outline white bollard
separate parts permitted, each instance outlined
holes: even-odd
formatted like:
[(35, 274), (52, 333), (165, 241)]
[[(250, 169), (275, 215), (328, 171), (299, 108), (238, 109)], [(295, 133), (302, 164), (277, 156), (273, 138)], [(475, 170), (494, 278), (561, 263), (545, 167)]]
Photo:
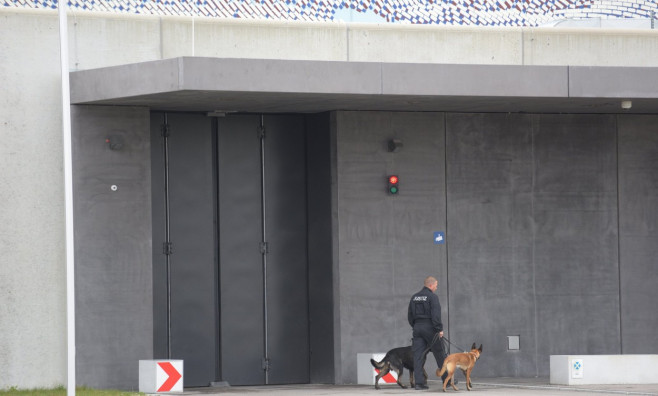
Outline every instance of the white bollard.
[(658, 378), (658, 355), (550, 355), (550, 383), (560, 385), (620, 384), (658, 384)]

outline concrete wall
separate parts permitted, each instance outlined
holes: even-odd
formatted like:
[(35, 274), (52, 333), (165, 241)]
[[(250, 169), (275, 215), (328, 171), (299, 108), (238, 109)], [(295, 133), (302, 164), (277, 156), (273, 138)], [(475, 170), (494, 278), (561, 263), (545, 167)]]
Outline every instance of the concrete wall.
[(0, 252), (0, 361), (4, 367), (0, 380), (0, 389), (11, 386), (24, 387), (42, 386), (50, 387), (62, 384), (66, 377), (66, 283), (63, 163), (60, 80), (59, 57), (57, 17), (53, 14), (8, 15), (0, 8), (0, 203)]
[[(184, 56), (243, 58), (385, 62), (528, 65), (612, 66), (653, 66), (658, 63), (658, 30), (642, 29), (637, 30), (586, 28), (559, 29), (547, 28), (512, 28), (400, 25), (292, 22), (144, 16), (84, 12), (80, 13), (69, 12), (69, 45), (71, 69), (78, 70)], [(26, 40), (23, 33), (40, 20), (48, 21), (48, 25), (40, 25), (33, 33), (47, 35), (51, 41), (50, 50), (57, 51), (57, 15), (54, 11), (2, 8), (0, 12), (4, 22), (0, 28), (7, 31), (3, 40), (9, 45)]]
[[(337, 383), (356, 383), (356, 353), (384, 352), (395, 346), (410, 345), (411, 330), (406, 317), (409, 299), (413, 293), (421, 289), (425, 276), (434, 275), (439, 281), (439, 295), (446, 334), (450, 334), (447, 298), (447, 273), (446, 263), (447, 245), (434, 245), (433, 231), (446, 231), (444, 136), (444, 115), (440, 113), (340, 112), (336, 114), (337, 148), (337, 211), (338, 241), (337, 298), (339, 314), (340, 354)], [(400, 175), (400, 194), (391, 197), (387, 190), (387, 175)], [(387, 152), (387, 141), (393, 138), (401, 139), (405, 147), (397, 153)], [(428, 374), (437, 364), (430, 359), (427, 369)]]
[(620, 116), (618, 120), (619, 140), (619, 260), (621, 264), (620, 270), (621, 310), (621, 353), (636, 354), (656, 353), (658, 342), (658, 316), (654, 314), (658, 293), (656, 286), (658, 282), (658, 274), (656, 262), (658, 255), (658, 247), (655, 242), (658, 232), (658, 138), (658, 116), (640, 116), (634, 117)]
[[(426, 273), (437, 275), (441, 279), (440, 293), (449, 339), (462, 347), (483, 343), (485, 351), (478, 369), (478, 376), (549, 376), (549, 355), (572, 353), (590, 354), (657, 353), (652, 303), (658, 296), (650, 258), (655, 249), (649, 245), (655, 216), (653, 172), (658, 168), (655, 158), (655, 116), (476, 114), (338, 112), (337, 117), (337, 168), (341, 365), (339, 382), (356, 383), (356, 353), (380, 352), (409, 343), (410, 330), (405, 318), (407, 300)], [(401, 180), (400, 196), (386, 196), (384, 175), (397, 172)], [(393, 137), (402, 138), (406, 145), (400, 153), (387, 153), (384, 142)], [(431, 244), (432, 230), (446, 230), (447, 246)], [(508, 351), (507, 336), (520, 336), (520, 350)]]
[[(451, 239), (449, 259), (451, 319), (462, 346), (477, 342), (486, 345), (478, 372), (485, 376), (548, 376), (548, 355), (578, 350), (582, 353), (620, 353), (617, 234), (616, 165), (616, 133), (614, 116), (562, 115), (516, 115), (450, 114), (447, 126), (448, 198), (449, 228)], [(520, 335), (521, 350), (507, 351), (507, 336)]]
[[(72, 112), (74, 187), (74, 215), (76, 270), (76, 384), (111, 389), (138, 389), (138, 360), (153, 358), (153, 310), (151, 206), (150, 122), (149, 111), (145, 108), (131, 108), (75, 106)], [(105, 140), (109, 136), (122, 141), (123, 147), (119, 150), (111, 150)]]
[[(102, 14), (95, 17), (78, 18), (77, 24), (71, 27), (71, 35), (75, 42), (71, 63), (77, 70), (124, 63), (126, 58), (156, 59), (184, 56), (313, 60), (333, 60), (375, 62), (546, 65), (651, 66), (658, 63), (658, 32), (650, 30), (553, 29), (547, 28), (477, 28), (398, 25), (300, 23), (263, 21), (222, 21), (200, 18), (192, 22), (190, 18), (137, 18), (115, 17), (111, 19)], [(108, 65), (107, 48), (116, 53)], [(103, 56), (98, 56), (98, 51), (104, 51)]]
[[(466, 349), (473, 343), (483, 344), (482, 360), (488, 363), (477, 366), (478, 375), (492, 375), (498, 369), (492, 364), (495, 355), (500, 371), (514, 375), (536, 375), (535, 356), (536, 329), (535, 316), (535, 294), (533, 272), (533, 116), (512, 114), (489, 115), (482, 114), (448, 114), (447, 119), (447, 170), (450, 294), (450, 310), (453, 327), (451, 340)], [(506, 339), (507, 335), (520, 335), (522, 350), (506, 355)]]
[[(1, 228), (0, 235), (0, 297), (6, 302), (0, 305), (0, 361), (7, 363), (0, 379), (0, 387), (51, 387), (66, 382), (64, 212), (58, 25), (57, 12), (0, 7), (0, 165)], [(658, 31), (458, 28), (234, 21), (69, 13), (70, 66), (77, 70), (186, 55), (289, 59), (506, 64), (653, 66), (658, 64)], [(419, 173), (423, 166), (438, 167), (439, 139), (428, 131), (436, 116), (408, 115), (429, 141), (422, 147), (409, 146), (419, 155), (401, 160), (410, 154), (389, 155), (382, 151), (385, 140), (397, 130), (376, 130), (355, 114), (336, 116), (339, 154), (337, 215), (340, 219), (340, 247), (333, 260), (341, 261), (334, 290), (343, 291), (341, 311), (335, 314), (337, 353), (345, 358), (337, 376), (349, 382), (351, 362), (346, 348), (371, 349), (408, 340), (408, 330), (400, 319), (388, 319), (395, 330), (381, 334), (383, 341), (374, 341), (362, 335), (351, 341), (350, 331), (370, 329), (378, 324), (373, 316), (364, 326), (352, 323), (362, 313), (350, 303), (361, 300), (396, 314), (406, 302), (396, 302), (383, 308), (372, 289), (363, 294), (359, 291), (368, 276), (384, 277), (376, 271), (380, 258), (386, 267), (398, 271), (397, 261), (404, 257), (403, 278), (382, 278), (400, 300), (419, 287), (421, 276), (434, 271), (441, 279), (441, 300), (446, 302), (446, 274), (442, 268), (445, 253), (440, 248), (425, 246), (425, 231), (444, 226), (445, 214), (407, 212), (395, 225), (379, 217), (399, 209), (400, 202), (424, 204), (428, 198), (401, 195), (395, 199), (376, 198), (372, 207), (359, 200), (369, 195), (354, 188), (366, 182), (383, 186), (385, 172), (408, 168), (412, 178), (426, 178)], [(620, 235), (621, 291), (629, 290), (621, 304), (622, 352), (636, 352), (655, 336), (655, 318), (642, 312), (644, 301), (655, 299), (651, 274), (655, 226), (652, 176), (657, 166), (651, 158), (655, 120), (650, 117), (621, 117), (620, 122)], [(403, 241), (409, 231), (416, 256), (406, 258), (412, 247), (396, 248), (382, 240), (383, 236), (372, 231), (382, 224)], [(374, 223), (355, 225), (361, 215), (356, 208), (375, 217)], [(441, 197), (441, 180), (428, 181), (435, 189), (425, 194)], [(524, 265), (528, 252), (518, 251), (513, 254), (517, 265)], [(424, 220), (424, 230), (408, 229), (415, 218)], [(385, 128), (387, 115), (374, 115), (373, 121)], [(361, 179), (344, 171), (359, 164)], [(605, 285), (611, 282), (606, 266), (599, 280)], [(370, 131), (360, 139), (350, 125)], [(602, 225), (608, 214), (589, 219)], [(115, 257), (94, 261), (95, 265), (120, 259)], [(419, 274), (405, 274), (412, 262)], [(582, 241), (599, 248), (600, 239)], [(494, 343), (510, 329), (498, 330)], [(82, 344), (90, 346), (99, 340), (91, 337)], [(603, 212), (609, 211), (609, 201), (601, 201)], [(375, 160), (358, 157), (377, 152)], [(102, 211), (102, 220), (107, 219), (112, 208)], [(142, 257), (140, 248), (134, 246), (134, 257)], [(409, 178), (401, 179), (404, 194)], [(409, 135), (411, 131), (402, 126), (400, 132)], [(528, 211), (520, 201), (515, 207)]]

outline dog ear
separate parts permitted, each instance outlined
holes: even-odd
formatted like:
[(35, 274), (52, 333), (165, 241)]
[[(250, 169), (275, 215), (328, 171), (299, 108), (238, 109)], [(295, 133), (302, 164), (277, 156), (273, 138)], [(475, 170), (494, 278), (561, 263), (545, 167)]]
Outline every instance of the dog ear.
[(475, 341), (472, 345), (471, 350), (473, 350), (477, 348)]
[(481, 353), (483, 349), (482, 345), (482, 343), (478, 349), (480, 352)]

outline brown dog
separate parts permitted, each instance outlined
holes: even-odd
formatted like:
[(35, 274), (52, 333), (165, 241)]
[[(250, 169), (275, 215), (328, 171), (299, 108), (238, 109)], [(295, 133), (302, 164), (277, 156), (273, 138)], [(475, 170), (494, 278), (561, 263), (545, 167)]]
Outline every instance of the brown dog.
[[(458, 353), (451, 354), (445, 359), (441, 369), (437, 369), (436, 374), (440, 378), (447, 370), (448, 374), (443, 382), (443, 390), (445, 393), (447, 384), (453, 377), (457, 368), (461, 369), (466, 377), (466, 388), (470, 391), (472, 387), (470, 376), (472, 370), (482, 351), (482, 345), (476, 349), (476, 345), (474, 342), (470, 352)], [(451, 384), (454, 390), (458, 390), (453, 381)]]

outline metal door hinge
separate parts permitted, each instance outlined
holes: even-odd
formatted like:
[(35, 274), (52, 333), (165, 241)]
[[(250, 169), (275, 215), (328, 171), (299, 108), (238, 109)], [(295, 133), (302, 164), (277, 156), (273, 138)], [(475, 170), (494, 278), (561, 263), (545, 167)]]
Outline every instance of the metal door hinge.
[(267, 372), (270, 370), (271, 364), (270, 359), (266, 357), (263, 357), (262, 360), (262, 369)]
[(259, 126), (257, 131), (257, 135), (258, 139), (264, 139), (266, 136), (266, 131), (264, 126)]
[(168, 255), (174, 254), (173, 253), (173, 243), (171, 242), (164, 242), (163, 245), (163, 254)]
[(269, 252), (269, 246), (268, 242), (260, 242), (259, 246), (261, 255), (262, 254), (268, 254)]
[(161, 127), (161, 136), (165, 137), (169, 137), (170, 132), (169, 128), (169, 124), (162, 124)]

